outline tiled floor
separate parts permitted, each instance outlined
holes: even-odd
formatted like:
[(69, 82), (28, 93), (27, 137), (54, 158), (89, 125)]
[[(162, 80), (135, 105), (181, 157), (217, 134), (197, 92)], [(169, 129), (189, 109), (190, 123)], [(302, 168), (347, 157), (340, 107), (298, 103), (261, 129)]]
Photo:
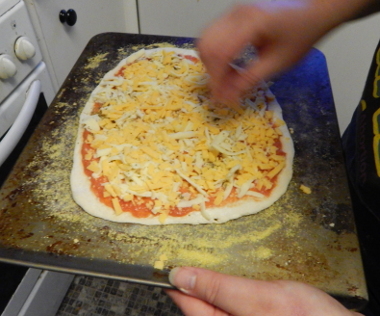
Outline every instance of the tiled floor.
[(74, 315), (89, 316), (91, 315), (112, 316), (184, 316), (178, 308), (162, 290), (161, 288), (118, 281), (82, 276), (76, 276), (73, 281), (68, 292), (65, 297), (56, 316), (70, 316)]

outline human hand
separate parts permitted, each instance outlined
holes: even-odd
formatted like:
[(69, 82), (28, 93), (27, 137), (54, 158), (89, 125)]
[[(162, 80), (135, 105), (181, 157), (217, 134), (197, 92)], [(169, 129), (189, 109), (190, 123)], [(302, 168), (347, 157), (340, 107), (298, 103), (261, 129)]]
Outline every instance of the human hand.
[[(273, 2), (264, 2), (252, 4), (237, 5), (229, 12), (216, 21), (203, 32), (197, 44), (200, 54), (210, 76), (209, 84), (214, 98), (220, 101), (236, 101), (243, 92), (256, 84), (261, 80), (266, 80), (277, 73), (283, 71), (293, 65), (304, 56), (315, 42), (334, 26), (341, 21), (336, 18), (330, 18), (330, 13), (334, 10), (327, 10), (320, 4), (326, 1), (288, 0), (280, 0)], [(229, 65), (248, 44), (254, 45), (258, 53), (258, 60), (253, 62), (243, 71), (237, 71)]]
[(225, 315), (234, 316), (318, 316), (324, 315), (333, 316), (358, 316), (362, 314), (347, 310), (337, 301), (322, 291), (306, 284), (292, 281), (264, 281), (254, 280), (222, 274), (199, 268), (184, 267), (186, 268), (176, 268), (171, 271), (169, 276), (170, 282), (180, 290), (167, 290), (168, 294), (187, 316)]

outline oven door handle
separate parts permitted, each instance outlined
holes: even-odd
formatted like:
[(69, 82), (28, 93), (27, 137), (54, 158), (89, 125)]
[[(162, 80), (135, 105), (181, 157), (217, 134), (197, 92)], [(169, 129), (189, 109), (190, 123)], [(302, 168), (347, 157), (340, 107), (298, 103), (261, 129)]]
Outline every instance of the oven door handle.
[(25, 102), (20, 111), (16, 119), (0, 143), (0, 167), (7, 158), (16, 146), (19, 141), (24, 133), (32, 118), (36, 108), (39, 98), (41, 91), (41, 83), (39, 80), (35, 80), (30, 86)]

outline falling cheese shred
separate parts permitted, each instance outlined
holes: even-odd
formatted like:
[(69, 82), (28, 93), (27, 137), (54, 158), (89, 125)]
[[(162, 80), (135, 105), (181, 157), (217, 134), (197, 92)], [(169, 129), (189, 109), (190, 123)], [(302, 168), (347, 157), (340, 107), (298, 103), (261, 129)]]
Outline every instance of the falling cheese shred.
[(91, 146), (84, 159), (92, 161), (87, 167), (95, 178), (104, 177), (104, 196), (112, 196), (112, 205), (116, 215), (123, 212), (120, 201), (138, 201), (142, 196), (152, 199), (152, 215), (159, 215), (162, 223), (173, 208), (192, 208), (208, 218), (206, 206), (209, 201), (219, 206), (229, 199), (248, 197), (259, 200), (265, 197), (263, 191), (272, 189), (275, 184), (273, 180), (285, 166), (286, 158), (279, 145), (281, 132), (278, 126), (282, 124), (268, 108), (270, 98), (267, 87), (263, 84), (241, 99), (241, 103), (237, 108), (210, 102), (210, 93), (207, 87), (208, 76), (202, 63), (194, 54), (186, 55), (165, 49), (149, 51), (141, 50), (133, 58), (127, 59), (123, 68), (112, 76), (104, 77), (93, 98), (95, 104), (93, 113), (84, 117), (81, 122), (88, 135), (84, 141)]

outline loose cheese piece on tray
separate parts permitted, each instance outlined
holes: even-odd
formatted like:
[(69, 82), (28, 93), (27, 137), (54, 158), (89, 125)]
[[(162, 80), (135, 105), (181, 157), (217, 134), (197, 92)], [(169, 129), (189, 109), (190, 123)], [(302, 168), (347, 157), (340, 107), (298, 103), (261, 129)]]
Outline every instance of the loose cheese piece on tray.
[(92, 94), (81, 114), (71, 179), (74, 200), (88, 213), (111, 221), (147, 224), (205, 223), (222, 222), (258, 212), (274, 203), (286, 190), (292, 174), (293, 144), (278, 104), (266, 85), (261, 85), (242, 98), (240, 106), (236, 107), (212, 103), (207, 85), (208, 75), (195, 50), (173, 48), (161, 48), (149, 50), (140, 50), (118, 64), (116, 68), (108, 72)]
[(301, 191), (305, 193), (306, 194), (311, 194), (311, 188), (306, 186), (302, 184), (300, 186)]

